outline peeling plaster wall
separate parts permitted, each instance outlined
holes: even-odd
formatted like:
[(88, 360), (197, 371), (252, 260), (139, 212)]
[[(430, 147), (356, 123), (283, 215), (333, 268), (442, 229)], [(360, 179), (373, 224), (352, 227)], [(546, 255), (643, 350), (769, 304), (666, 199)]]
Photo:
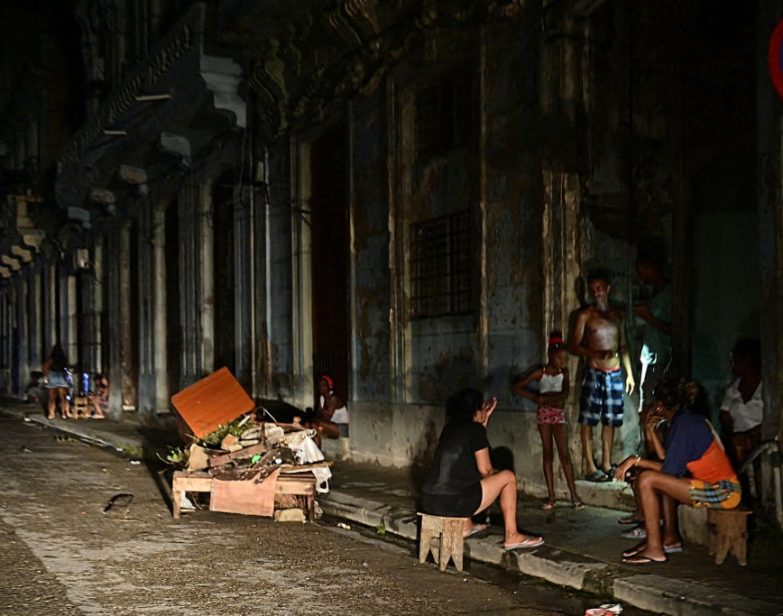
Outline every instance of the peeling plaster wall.
[(389, 247), (389, 200), (387, 165), (388, 148), (384, 94), (382, 90), (374, 96), (357, 101), (351, 108), (352, 121), (351, 126), (351, 257), (353, 277), (352, 309), (353, 333), (352, 339), (353, 375), (351, 388), (354, 400), (385, 400), (390, 398), (390, 369), (389, 308), (390, 304)]
[(267, 311), (269, 326), (271, 374), (270, 394), (275, 397), (285, 398), (292, 395), (294, 389), (292, 370), (293, 353), (292, 332), (292, 222), (289, 150), (287, 144), (277, 147), (269, 153), (270, 201), (266, 214), (268, 230), (265, 241), (270, 243), (266, 249), (269, 256), (268, 305)]
[(538, 102), (540, 47), (537, 12), (530, 8), (519, 21), (503, 23), (483, 30), (482, 93), (482, 150), (483, 198), (486, 256), (484, 290), (486, 301), (486, 358), (483, 387), (499, 398), (501, 406), (521, 406), (521, 401), (512, 398), (509, 385), (513, 377), (542, 360), (544, 332), (542, 247), (543, 201), (541, 171), (541, 117)]

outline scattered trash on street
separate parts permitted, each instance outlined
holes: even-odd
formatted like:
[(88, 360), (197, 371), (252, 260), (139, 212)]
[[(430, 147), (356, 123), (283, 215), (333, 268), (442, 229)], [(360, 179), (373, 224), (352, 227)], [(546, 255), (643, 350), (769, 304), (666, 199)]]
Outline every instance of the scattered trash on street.
[(611, 616), (616, 615), (622, 613), (623, 609), (621, 604), (617, 603), (618, 604), (603, 604), (596, 608), (590, 608), (585, 611), (585, 616)]

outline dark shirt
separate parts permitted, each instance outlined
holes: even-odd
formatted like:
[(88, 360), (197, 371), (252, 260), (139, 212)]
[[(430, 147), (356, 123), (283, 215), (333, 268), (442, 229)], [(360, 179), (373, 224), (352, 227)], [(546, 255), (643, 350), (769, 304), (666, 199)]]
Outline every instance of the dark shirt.
[(666, 455), (662, 467), (662, 472), (679, 477), (684, 476), (687, 472), (686, 464), (700, 459), (713, 442), (714, 436), (703, 416), (685, 410), (677, 413), (673, 419), (666, 443)]
[(489, 447), (485, 426), (478, 423), (471, 421), (463, 423), (446, 425), (441, 434), (433, 462), (422, 486), (422, 491), (430, 494), (443, 495), (459, 495), (469, 486), (481, 481), (481, 477), (476, 463), (475, 452)]

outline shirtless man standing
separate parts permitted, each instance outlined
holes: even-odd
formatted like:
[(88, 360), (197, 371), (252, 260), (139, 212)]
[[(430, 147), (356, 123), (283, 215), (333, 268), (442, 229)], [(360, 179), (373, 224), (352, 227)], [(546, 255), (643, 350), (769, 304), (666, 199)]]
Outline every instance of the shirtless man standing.
[[(609, 305), (610, 282), (605, 274), (592, 273), (588, 278), (587, 284), (593, 303), (579, 311), (568, 342), (568, 349), (572, 354), (587, 357), (582, 388), (579, 419), (585, 478), (591, 481), (606, 481), (611, 479), (611, 453), (615, 427), (621, 426), (623, 421), (623, 390), (631, 394), (635, 387), (630, 358), (626, 344), (624, 317), (623, 311)], [(602, 424), (602, 469), (597, 468), (593, 459), (592, 432), (600, 420)], [(625, 387), (622, 379), (621, 360), (626, 372)]]

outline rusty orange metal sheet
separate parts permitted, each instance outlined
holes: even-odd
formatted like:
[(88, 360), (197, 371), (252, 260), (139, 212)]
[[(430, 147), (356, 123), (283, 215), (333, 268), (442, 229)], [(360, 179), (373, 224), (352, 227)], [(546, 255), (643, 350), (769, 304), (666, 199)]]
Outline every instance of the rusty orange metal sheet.
[(220, 425), (224, 425), (255, 409), (255, 404), (229, 370), (224, 367), (175, 394), (171, 400), (175, 409), (195, 437), (201, 438), (215, 431)]

